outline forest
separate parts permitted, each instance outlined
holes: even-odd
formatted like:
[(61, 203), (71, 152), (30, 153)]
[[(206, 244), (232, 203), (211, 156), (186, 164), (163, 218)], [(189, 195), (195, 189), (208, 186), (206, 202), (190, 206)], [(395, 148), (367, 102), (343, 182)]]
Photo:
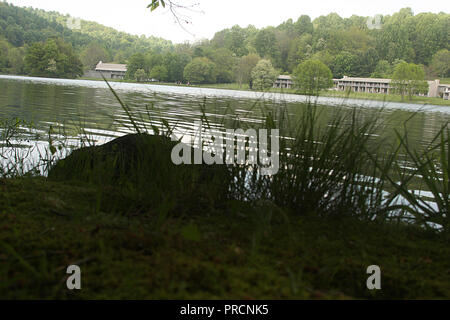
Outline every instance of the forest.
[[(328, 66), (335, 78), (345, 76), (378, 77), (392, 77), (395, 67), (404, 62), (421, 65), (428, 79), (450, 77), (450, 13), (423, 13), (415, 15), (410, 8), (405, 8), (394, 14), (380, 17), (380, 28), (371, 28), (367, 17), (353, 15), (347, 19), (333, 13), (313, 19), (300, 13), (297, 20), (290, 19), (277, 26), (258, 29), (251, 25), (244, 27), (236, 25), (216, 33), (212, 39), (205, 39), (192, 43), (187, 42), (178, 44), (159, 38), (132, 35), (92, 22), (82, 20), (78, 29), (68, 28), (71, 17), (54, 12), (48, 12), (38, 9), (17, 7), (7, 3), (0, 3), (0, 73), (66, 77), (76, 77), (80, 75), (79, 69), (92, 69), (99, 60), (128, 64), (128, 78), (135, 80), (154, 78), (166, 82), (189, 81), (199, 83), (244, 83), (252, 81), (252, 72), (260, 59), (269, 60), (278, 74), (292, 74), (301, 63), (309, 59), (317, 60)], [(48, 67), (44, 66), (39, 70), (33, 65), (33, 55), (36, 51), (39, 42), (43, 52), (46, 48), (57, 48), (45, 56)], [(45, 57), (44, 52), (39, 58)]]

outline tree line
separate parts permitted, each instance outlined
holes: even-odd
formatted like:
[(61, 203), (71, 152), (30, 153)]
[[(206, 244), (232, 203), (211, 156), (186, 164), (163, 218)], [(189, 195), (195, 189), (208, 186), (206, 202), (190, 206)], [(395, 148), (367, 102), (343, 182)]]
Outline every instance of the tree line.
[[(27, 8), (20, 8), (0, 2), (0, 72), (27, 73), (37, 72), (29, 69), (25, 56), (33, 52), (33, 44), (38, 42), (45, 47), (50, 47), (46, 42), (51, 38), (57, 43), (64, 42), (71, 45), (74, 54), (86, 69), (93, 68), (99, 60), (128, 64), (127, 78), (138, 80), (153, 78), (166, 82), (188, 81), (192, 83), (227, 83), (236, 82), (253, 88), (255, 79), (259, 87), (257, 72), (265, 69), (269, 73), (286, 74), (295, 74), (301, 64), (307, 61), (318, 61), (327, 67), (335, 78), (347, 76), (392, 78), (397, 67), (405, 63), (418, 65), (424, 72), (425, 78), (450, 77), (450, 15), (445, 13), (423, 13), (415, 15), (410, 8), (405, 8), (392, 15), (382, 16), (380, 20), (381, 29), (371, 29), (367, 24), (367, 17), (355, 16), (345, 19), (334, 13), (312, 20), (308, 15), (301, 15), (296, 21), (289, 19), (278, 26), (259, 29), (251, 25), (246, 27), (234, 26), (216, 33), (211, 40), (206, 39), (193, 43), (174, 44), (163, 39), (133, 36), (92, 22), (82, 21), (80, 30), (72, 30), (66, 27), (68, 17), (57, 13)], [(58, 64), (61, 59), (47, 59)], [(259, 62), (261, 68), (255, 69)]]

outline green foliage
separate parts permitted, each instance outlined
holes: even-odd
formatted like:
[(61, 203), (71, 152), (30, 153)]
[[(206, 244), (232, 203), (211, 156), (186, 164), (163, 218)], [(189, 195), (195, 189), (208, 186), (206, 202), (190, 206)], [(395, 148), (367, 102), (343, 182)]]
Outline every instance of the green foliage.
[(450, 51), (446, 49), (442, 49), (435, 54), (432, 59), (431, 66), (432, 70), (441, 78), (450, 77)]
[[(415, 221), (419, 224), (427, 228), (433, 228), (433, 224), (440, 225), (450, 236), (450, 138), (449, 122), (441, 127), (441, 129), (435, 136), (432, 142), (421, 152), (414, 149), (409, 141), (407, 132), (403, 135), (396, 131), (397, 138), (400, 142), (400, 147), (406, 152), (406, 160), (413, 164), (413, 169), (409, 170), (396, 166), (397, 173), (400, 178), (400, 182), (391, 181), (395, 188), (396, 192), (392, 197), (399, 195), (403, 196), (408, 202), (410, 206), (404, 207), (405, 211), (413, 215)], [(431, 193), (434, 200), (435, 207), (423, 196), (414, 194), (411, 185), (414, 179), (420, 176), (424, 184)]]
[(164, 55), (164, 62), (163, 64), (167, 70), (168, 76), (167, 74), (168, 79), (166, 80), (174, 82), (179, 81), (184, 81), (184, 70), (186, 66), (191, 60), (190, 54), (185, 53), (169, 52)]
[(380, 60), (377, 65), (374, 71), (371, 75), (371, 77), (376, 78), (391, 78), (393, 72), (391, 64), (386, 60)]
[(301, 93), (312, 95), (318, 95), (321, 90), (327, 89), (333, 86), (332, 75), (331, 71), (326, 65), (321, 62), (317, 60), (307, 60), (299, 65), (294, 72), (295, 84), (299, 89)]
[(262, 59), (264, 60), (260, 60), (252, 71), (253, 88), (259, 90), (264, 90), (268, 89), (272, 87), (278, 75), (277, 71), (273, 68), (272, 63), (268, 60)]
[(314, 28), (313, 24), (310, 17), (306, 15), (301, 15), (295, 24), (295, 28), (298, 35), (302, 35), (306, 33), (309, 34), (313, 34)]
[(335, 57), (332, 65), (332, 69), (334, 77), (338, 78), (342, 78), (344, 76), (356, 76), (357, 74), (358, 60), (357, 56), (349, 52), (342, 52)]
[[(145, 63), (133, 67), (128, 77), (132, 79), (136, 70), (142, 68), (148, 73), (154, 66), (165, 66), (168, 72), (167, 81), (184, 81), (184, 69), (191, 60), (198, 57), (209, 58), (216, 66), (216, 82), (227, 83), (236, 78), (243, 78), (232, 73), (239, 65), (239, 58), (254, 53), (269, 61), (282, 73), (291, 74), (299, 63), (311, 58), (319, 60), (331, 68), (335, 77), (340, 77), (344, 75), (365, 77), (389, 74), (385, 70), (375, 70), (380, 60), (387, 61), (393, 65), (398, 59), (426, 66), (435, 74), (441, 76), (446, 69), (444, 50), (448, 50), (448, 31), (450, 27), (450, 15), (445, 13), (423, 13), (416, 15), (408, 8), (403, 9), (391, 16), (382, 16), (382, 29), (369, 30), (366, 25), (367, 17), (353, 16), (344, 19), (335, 13), (318, 17), (312, 22), (310, 16), (301, 15), (296, 22), (290, 19), (275, 27), (269, 27), (259, 30), (251, 25), (245, 28), (237, 26), (217, 32), (211, 41), (207, 40), (192, 44), (174, 44), (160, 38), (130, 35), (93, 22), (81, 20), (80, 29), (67, 29), (68, 16), (31, 8), (19, 8), (6, 3), (0, 3), (0, 46), (16, 47), (22, 50), (36, 42), (42, 42), (53, 37), (58, 37), (71, 44), (82, 60), (87, 69), (100, 60), (128, 64), (137, 53), (144, 54)], [(8, 54), (0, 56), (0, 72), (22, 73), (26, 72), (17, 56)], [(148, 6), (153, 10), (165, 5), (174, 8), (184, 7), (176, 1), (164, 1), (154, 0)]]
[(101, 46), (97, 43), (93, 42), (88, 45), (82, 52), (80, 56), (82, 62), (84, 66), (87, 70), (91, 70), (95, 69), (95, 66), (101, 61), (106, 62), (110, 61), (110, 56), (106, 49)]
[(319, 51), (312, 55), (310, 59), (317, 60), (323, 63), (324, 64), (328, 67), (332, 66), (334, 61), (334, 57), (329, 51), (325, 50), (323, 51)]
[(198, 84), (207, 83), (216, 83), (217, 73), (215, 64), (209, 59), (204, 57), (199, 57), (194, 59), (185, 67), (184, 72), (184, 78), (188, 80), (189, 82)]
[(10, 69), (9, 67), (9, 72), (13, 74), (24, 74), (25, 72), (25, 58), (26, 50), (23, 46), (18, 48), (13, 48), (9, 50), (9, 51), (8, 57)]
[(8, 52), (9, 52), (11, 46), (7, 41), (3, 40), (0, 37), (0, 72), (5, 72), (8, 70), (9, 66)]
[(160, 81), (167, 81), (168, 77), (168, 72), (166, 67), (161, 65), (153, 67), (149, 74), (150, 78), (159, 80)]
[(233, 69), (236, 63), (235, 59), (232, 55), (232, 52), (226, 49), (222, 48), (216, 50), (212, 53), (210, 58), (215, 65), (217, 74), (216, 83), (231, 83), (234, 78)]
[(137, 70), (142, 69), (147, 73), (149, 72), (149, 67), (148, 62), (144, 54), (140, 53), (137, 53), (130, 57), (130, 58), (127, 65), (127, 78), (132, 79), (134, 79), (134, 76)]
[(280, 49), (279, 49), (275, 33), (274, 28), (267, 28), (258, 32), (254, 41), (254, 45), (256, 49), (259, 56), (265, 59), (270, 59), (273, 61), (277, 61), (278, 57), (280, 53)]
[(145, 81), (147, 78), (147, 74), (144, 69), (138, 69), (134, 74), (134, 79), (139, 82)]
[(44, 43), (35, 43), (28, 48), (25, 58), (25, 68), (32, 76), (57, 77), (75, 78), (83, 74), (83, 67), (81, 62), (75, 54), (71, 45), (65, 43), (60, 39), (49, 39)]
[(371, 74), (376, 68), (378, 66), (379, 58), (378, 52), (373, 48), (370, 48), (360, 54), (359, 56), (358, 63), (359, 65), (357, 69), (358, 74), (356, 75), (364, 77), (369, 77)]
[(403, 98), (407, 94), (410, 100), (414, 94), (423, 94), (427, 93), (428, 89), (428, 85), (425, 79), (425, 72), (422, 66), (416, 65), (412, 63), (401, 62), (396, 66), (394, 71), (392, 85), (396, 93), (400, 94)]
[(239, 60), (235, 68), (235, 76), (237, 81), (239, 85), (241, 88), (243, 83), (248, 83), (250, 88), (251, 90), (253, 86), (252, 71), (256, 66), (260, 60), (260, 57), (256, 54), (249, 54), (239, 59)]
[(224, 48), (230, 50), (235, 56), (240, 57), (249, 54), (250, 46), (250, 38), (256, 31), (254, 27), (250, 26), (246, 28), (242, 28), (238, 25), (234, 25), (231, 29), (226, 29), (216, 33), (214, 37), (211, 41), (211, 45), (215, 48)]
[(171, 42), (160, 38), (131, 35), (124, 32), (120, 32), (112, 28), (103, 26), (95, 22), (81, 20), (80, 29), (69, 29), (67, 23), (72, 17), (55, 12), (47, 12), (41, 9), (25, 8), (21, 8), (5, 2), (0, 2), (0, 39), (4, 37), (9, 43), (16, 47), (20, 47), (29, 46), (36, 42), (44, 42), (48, 39), (54, 37), (62, 38), (66, 43), (70, 43), (78, 54), (82, 57), (82, 53), (90, 44), (94, 43), (107, 51), (108, 58), (114, 57), (119, 53), (125, 57), (125, 59), (137, 52), (145, 52), (151, 50), (159, 51), (172, 49), (173, 46)]
[(151, 11), (157, 10), (156, 9), (161, 5), (163, 7), (165, 7), (165, 1), (163, 0), (153, 0), (151, 1), (153, 2), (146, 7), (151, 9)]

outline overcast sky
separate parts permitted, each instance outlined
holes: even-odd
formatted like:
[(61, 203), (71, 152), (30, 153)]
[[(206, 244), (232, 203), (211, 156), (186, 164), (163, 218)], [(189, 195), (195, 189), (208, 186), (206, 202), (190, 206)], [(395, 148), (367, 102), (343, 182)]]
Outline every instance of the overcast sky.
[(161, 37), (175, 42), (192, 41), (203, 38), (212, 38), (216, 32), (237, 24), (243, 27), (252, 24), (259, 28), (271, 25), (275, 26), (290, 18), (295, 21), (301, 14), (306, 14), (313, 18), (335, 12), (344, 17), (349, 17), (353, 14), (364, 16), (373, 16), (377, 14), (391, 14), (405, 7), (411, 7), (415, 14), (422, 12), (449, 12), (450, 6), (450, 1), (442, 0), (427, 1), (423, 0), (315, 0), (310, 1), (296, 0), (179, 0), (177, 2), (194, 4), (198, 3), (194, 12), (184, 11), (192, 23), (186, 27), (190, 34), (179, 27), (168, 10), (159, 10), (152, 12), (145, 7), (152, 0), (7, 0), (17, 6), (30, 6), (50, 11), (55, 11), (88, 20), (95, 21), (122, 31), (134, 34)]

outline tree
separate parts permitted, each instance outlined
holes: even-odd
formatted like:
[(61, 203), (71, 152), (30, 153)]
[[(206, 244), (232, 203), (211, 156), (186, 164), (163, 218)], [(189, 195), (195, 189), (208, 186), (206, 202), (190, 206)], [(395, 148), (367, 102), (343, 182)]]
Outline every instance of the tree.
[(318, 95), (321, 90), (329, 88), (333, 86), (332, 76), (332, 72), (325, 64), (318, 60), (310, 59), (302, 63), (295, 69), (294, 74), (295, 84), (299, 89), (301, 93), (311, 95)]
[(301, 15), (295, 24), (296, 30), (298, 34), (298, 35), (302, 35), (305, 33), (307, 33), (312, 34), (314, 28), (310, 17), (306, 15)]
[(203, 57), (199, 57), (194, 59), (185, 67), (184, 72), (184, 78), (188, 80), (189, 82), (194, 83), (202, 84), (203, 83), (215, 83), (217, 74), (216, 71), (216, 67), (214, 63), (210, 59)]
[(273, 28), (265, 28), (267, 29), (260, 30), (257, 34), (254, 43), (254, 45), (259, 55), (260, 56), (266, 59), (269, 58), (276, 62), (280, 53), (278, 48), (276, 36)]
[(332, 65), (332, 69), (334, 77), (338, 78), (342, 78), (344, 76), (352, 76), (356, 75), (356, 70), (358, 63), (358, 57), (355, 55), (349, 52), (342, 52), (336, 56)]
[(410, 39), (411, 31), (414, 26), (411, 25), (413, 14), (411, 8), (404, 8), (397, 13), (385, 20), (383, 24), (383, 28), (376, 33), (375, 32), (376, 46), (377, 50), (381, 58), (387, 60), (392, 63), (396, 59), (403, 59), (411, 62), (414, 58), (415, 54), (414, 48)]
[(247, 29), (244, 29), (237, 25), (235, 25), (230, 29), (226, 29), (216, 33), (211, 41), (211, 45), (216, 49), (220, 48), (224, 48), (229, 50), (238, 57), (241, 57), (249, 53), (248, 52), (247, 44), (248, 34)]
[(374, 72), (379, 60), (379, 57), (377, 52), (374, 48), (370, 48), (363, 53), (359, 55), (358, 64), (356, 70), (358, 76), (366, 77), (370, 76), (372, 72)]
[(239, 59), (239, 60), (235, 68), (235, 78), (239, 85), (239, 88), (241, 88), (243, 83), (248, 83), (250, 88), (251, 90), (253, 86), (252, 71), (260, 60), (260, 57), (256, 54), (249, 54)]
[(137, 70), (142, 69), (147, 73), (148, 73), (149, 69), (148, 62), (145, 56), (141, 53), (137, 53), (132, 56), (131, 56), (127, 65), (127, 73), (126, 77), (130, 79), (135, 79), (135, 74)]
[(372, 78), (391, 78), (392, 76), (392, 67), (390, 63), (386, 60), (380, 60), (375, 68), (374, 72), (371, 75)]
[(241, 57), (247, 54), (248, 54), (248, 50), (246, 46), (246, 30), (242, 29), (240, 26), (236, 25), (231, 28), (230, 33), (229, 48), (236, 56)]
[(160, 65), (152, 68), (152, 69), (150, 72), (150, 78), (159, 80), (160, 81), (167, 81), (168, 75), (167, 67)]
[(313, 53), (313, 50), (312, 46), (313, 42), (313, 38), (311, 34), (306, 33), (301, 36), (292, 40), (291, 42), (291, 46), (288, 57), (289, 70), (293, 70), (297, 67), (299, 63), (310, 58)]
[(134, 79), (139, 82), (145, 81), (147, 78), (147, 74), (144, 69), (138, 69), (135, 73), (134, 75)]
[(259, 61), (255, 67), (252, 72), (253, 87), (257, 89), (264, 90), (272, 87), (275, 81), (278, 76), (278, 74), (274, 68), (273, 69), (272, 63), (268, 60), (263, 59)]
[(21, 48), (13, 48), (9, 50), (8, 57), (10, 69), (8, 70), (13, 74), (24, 74), (25, 70), (25, 68), (24, 70), (25, 64), (24, 60), (26, 51), (24, 47), (19, 47)]
[(234, 77), (233, 72), (233, 67), (235, 63), (235, 59), (233, 56), (232, 52), (224, 48), (219, 49), (215, 50), (211, 53), (210, 58), (216, 67), (217, 75), (217, 79), (216, 79), (218, 83), (231, 83)]
[(81, 60), (86, 69), (91, 70), (95, 69), (96, 65), (101, 61), (106, 62), (110, 60), (108, 52), (101, 46), (98, 43), (92, 42), (85, 48), (81, 54)]
[(191, 57), (186, 53), (174, 53), (168, 52), (164, 57), (163, 65), (166, 67), (168, 74), (168, 81), (184, 81), (184, 70), (187, 64), (191, 61)]
[(402, 101), (407, 94), (411, 101), (413, 94), (426, 93), (428, 90), (428, 85), (425, 79), (425, 72), (422, 66), (417, 65), (412, 63), (401, 62), (396, 66), (394, 71), (392, 85), (395, 91), (402, 96)]
[(44, 43), (36, 43), (28, 48), (25, 58), (25, 69), (30, 74), (35, 76), (54, 77), (58, 77), (75, 78), (83, 74), (83, 66), (79, 58), (75, 54), (71, 45), (63, 42), (61, 39), (49, 39)]
[(334, 56), (327, 51), (326, 50), (324, 51), (319, 51), (312, 55), (310, 59), (318, 60), (324, 64), (329, 67), (333, 65), (334, 57)]
[(9, 46), (10, 46), (8, 42), (3, 40), (0, 37), (0, 72), (6, 72), (9, 66), (8, 54), (9, 52)]
[(145, 59), (146, 67), (148, 68), (148, 72), (149, 71), (156, 66), (163, 65), (164, 63), (164, 58), (163, 54), (156, 52), (153, 51), (146, 55)]
[(444, 78), (450, 76), (450, 52), (446, 49), (442, 49), (435, 54), (432, 59), (431, 66), (432, 69), (439, 77)]

